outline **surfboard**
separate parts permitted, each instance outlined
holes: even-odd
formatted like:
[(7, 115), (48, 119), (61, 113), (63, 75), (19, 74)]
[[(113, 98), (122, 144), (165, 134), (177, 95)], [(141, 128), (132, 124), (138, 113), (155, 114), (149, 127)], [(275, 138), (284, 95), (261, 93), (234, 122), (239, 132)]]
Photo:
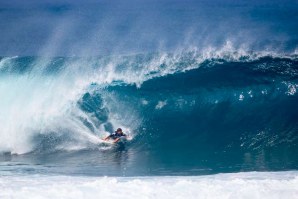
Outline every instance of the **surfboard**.
[(110, 144), (108, 145), (114, 144), (114, 140), (110, 139), (108, 140), (104, 140), (104, 138), (102, 138), (102, 143), (105, 144)]

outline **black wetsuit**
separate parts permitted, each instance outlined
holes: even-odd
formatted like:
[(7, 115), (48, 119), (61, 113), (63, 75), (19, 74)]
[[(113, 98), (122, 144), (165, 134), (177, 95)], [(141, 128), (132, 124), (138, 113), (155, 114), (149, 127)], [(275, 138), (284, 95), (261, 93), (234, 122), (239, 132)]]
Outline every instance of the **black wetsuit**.
[(113, 133), (108, 137), (113, 139), (114, 139), (114, 140), (123, 136), (126, 136), (126, 134), (122, 133), (117, 133), (115, 132)]

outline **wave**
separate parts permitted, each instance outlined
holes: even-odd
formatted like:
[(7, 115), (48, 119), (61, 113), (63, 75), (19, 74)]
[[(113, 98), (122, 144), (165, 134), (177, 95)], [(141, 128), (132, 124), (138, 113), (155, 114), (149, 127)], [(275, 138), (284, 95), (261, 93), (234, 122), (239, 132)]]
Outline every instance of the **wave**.
[(181, 144), (184, 152), (188, 153), (193, 150), (204, 150), (210, 153), (236, 149), (247, 151), (279, 147), (297, 149), (297, 109), (295, 105), (297, 101), (297, 87), (298, 62), (296, 54), (288, 55), (235, 51), (230, 46), (230, 50), (207, 51), (203, 54), (195, 50), (185, 52), (167, 53), (157, 53), (86, 58), (70, 57), (47, 58), (43, 57), (5, 57), (0, 59), (0, 114), (1, 133), (0, 150), (20, 154), (34, 151), (41, 153), (64, 150), (78, 150), (97, 147), (101, 142), (101, 138), (120, 126), (135, 139), (135, 147), (143, 147), (161, 151), (166, 155), (168, 150), (174, 150)]

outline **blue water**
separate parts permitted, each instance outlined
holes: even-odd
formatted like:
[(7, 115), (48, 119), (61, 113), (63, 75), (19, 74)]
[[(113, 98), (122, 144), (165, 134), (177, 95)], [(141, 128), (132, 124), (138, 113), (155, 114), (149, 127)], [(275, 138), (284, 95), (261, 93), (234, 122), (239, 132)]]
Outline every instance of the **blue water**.
[[(0, 175), (21, 174), (108, 176), (140, 176), (199, 175), (234, 172), (263, 171), (282, 171), (297, 170), (298, 166), (298, 95), (298, 57), (297, 53), (298, 35), (298, 5), (296, 1), (255, 1), (251, 2), (221, 1), (166, 1), (129, 1), (124, 3), (120, 1), (91, 1), (85, 2), (60, 1), (0, 2), (0, 11)], [(123, 129), (133, 140), (114, 145), (104, 144), (101, 139), (119, 127)]]

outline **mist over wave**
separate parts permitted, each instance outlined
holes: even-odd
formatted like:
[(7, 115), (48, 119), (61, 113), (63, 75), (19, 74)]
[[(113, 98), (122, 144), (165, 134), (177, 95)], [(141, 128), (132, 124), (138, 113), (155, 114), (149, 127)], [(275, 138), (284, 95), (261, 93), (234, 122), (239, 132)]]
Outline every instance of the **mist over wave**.
[(183, 1), (173, 0), (154, 1), (148, 0), (142, 1), (130, 0), (125, 2), (119, 1), (94, 0), (73, 2), (69, 0), (45, 1), (41, 2), (34, 0), (25, 3), (19, 0), (0, 3), (0, 22), (1, 26), (0, 41), (0, 55), (7, 56), (85, 56), (112, 55), (151, 52), (171, 52), (181, 49), (198, 48), (202, 54), (207, 48), (216, 49), (222, 48), (227, 42), (231, 42), (236, 49), (244, 49), (248, 51), (268, 51), (282, 53), (297, 53), (297, 2), (293, 0), (282, 1), (282, 3), (277, 0), (271, 1), (265, 1), (241, 2), (232, 0), (222, 1), (215, 0), (209, 1), (202, 0), (198, 1), (192, 0)]

